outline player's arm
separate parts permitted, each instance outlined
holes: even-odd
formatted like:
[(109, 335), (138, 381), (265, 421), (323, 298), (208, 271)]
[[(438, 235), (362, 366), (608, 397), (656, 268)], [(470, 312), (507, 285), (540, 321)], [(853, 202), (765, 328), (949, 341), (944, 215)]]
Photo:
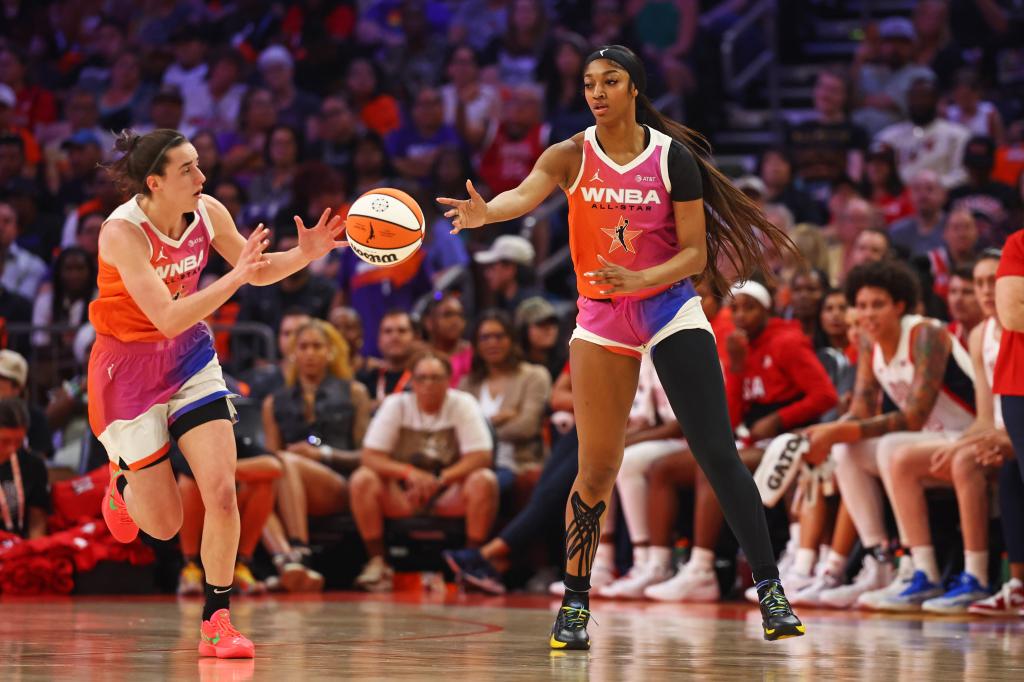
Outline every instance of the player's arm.
[(1024, 332), (1024, 276), (1003, 276), (997, 278), (995, 288), (996, 305), (998, 317), (1004, 329), (1019, 332)]
[(875, 376), (872, 365), (874, 349), (873, 344), (866, 334), (860, 333), (858, 337), (858, 361), (855, 378), (855, 383), (850, 406), (845, 416), (846, 420), (862, 420), (877, 414), (879, 410), (882, 389)]
[(470, 198), (466, 200), (439, 197), (436, 202), (453, 208), (445, 212), (445, 217), (452, 219), (453, 234), (463, 229), (480, 227), (486, 224), (513, 220), (536, 208), (558, 185), (566, 185), (573, 159), (580, 154), (575, 142), (567, 140), (546, 148), (527, 177), (515, 188), (501, 193), (488, 202), (474, 188), (468, 179), (466, 185)]
[(238, 288), (258, 275), (266, 265), (263, 252), (267, 245), (266, 230), (257, 229), (249, 239), (243, 241), (243, 247), (236, 256), (235, 268), (208, 287), (191, 295), (175, 299), (150, 262), (150, 245), (139, 229), (126, 221), (112, 220), (106, 224), (100, 234), (99, 247), (104, 260), (116, 268), (130, 296), (161, 334), (173, 338), (209, 316), (228, 300)]
[[(332, 218), (328, 208), (321, 216), (319, 221), (313, 228), (306, 228), (299, 216), (294, 217), (299, 237), (299, 245), (285, 252), (275, 252), (263, 254), (268, 263), (258, 277), (248, 283), (258, 286), (273, 284), (296, 272), (336, 247), (346, 246), (347, 242), (336, 240), (344, 230), (342, 219), (338, 214)], [(228, 263), (234, 266), (247, 241), (239, 232), (230, 213), (218, 199), (204, 194), (203, 199), (213, 224), (214, 234), (213, 246)]]
[(952, 341), (947, 331), (932, 324), (925, 323), (917, 326), (913, 333), (914, 374), (906, 409), (894, 411), (870, 418), (853, 422), (860, 428), (860, 438), (871, 438), (898, 431), (920, 431), (936, 404), (950, 354)]
[(975, 326), (968, 337), (969, 350), (974, 370), (974, 388), (975, 394), (976, 416), (974, 421), (965, 431), (962, 438), (988, 431), (994, 427), (994, 402), (992, 390), (984, 367), (983, 352), (984, 333), (986, 325), (984, 322)]
[(264, 445), (266, 449), (273, 453), (283, 450), (285, 446), (274, 413), (274, 399), (273, 395), (269, 395), (264, 399), (261, 412), (264, 437)]

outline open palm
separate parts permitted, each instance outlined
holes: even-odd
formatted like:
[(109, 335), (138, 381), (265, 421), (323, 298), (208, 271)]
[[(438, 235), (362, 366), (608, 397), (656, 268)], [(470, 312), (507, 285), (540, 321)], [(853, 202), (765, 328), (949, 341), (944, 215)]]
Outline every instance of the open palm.
[(487, 203), (475, 189), (471, 181), (467, 179), (466, 184), (469, 200), (463, 200), (441, 197), (435, 199), (438, 203), (453, 207), (444, 213), (444, 217), (452, 219), (453, 228), (450, 233), (456, 234), (463, 229), (476, 228), (485, 224), (487, 215)]
[(318, 221), (313, 227), (307, 228), (300, 217), (296, 215), (294, 219), (298, 232), (299, 247), (302, 254), (311, 261), (321, 258), (335, 248), (348, 246), (348, 242), (337, 238), (344, 232), (344, 221), (340, 215), (331, 216), (331, 208), (326, 208)]

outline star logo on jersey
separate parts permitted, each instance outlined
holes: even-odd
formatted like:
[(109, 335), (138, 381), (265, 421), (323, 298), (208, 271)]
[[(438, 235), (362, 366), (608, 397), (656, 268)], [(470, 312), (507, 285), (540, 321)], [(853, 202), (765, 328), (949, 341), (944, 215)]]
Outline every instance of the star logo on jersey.
[(628, 253), (634, 254), (637, 252), (633, 242), (642, 234), (641, 230), (628, 230), (629, 220), (620, 215), (618, 223), (614, 228), (601, 228), (602, 232), (612, 239), (608, 252), (610, 254), (621, 248)]
[(589, 182), (599, 182), (603, 183), (605, 181), (599, 177), (600, 169), (601, 168), (597, 168), (592, 178), (590, 178)]
[(157, 257), (154, 262), (158, 262), (162, 260), (168, 260), (168, 258), (164, 252), (164, 249), (161, 245), (159, 253)]

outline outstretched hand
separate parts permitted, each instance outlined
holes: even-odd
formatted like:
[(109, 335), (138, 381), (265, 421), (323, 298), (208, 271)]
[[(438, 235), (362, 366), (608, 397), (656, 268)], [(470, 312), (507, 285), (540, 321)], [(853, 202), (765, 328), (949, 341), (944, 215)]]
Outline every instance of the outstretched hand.
[(314, 227), (307, 228), (299, 215), (293, 216), (298, 232), (299, 248), (302, 254), (310, 261), (317, 260), (336, 248), (349, 246), (347, 241), (338, 239), (344, 231), (344, 222), (340, 214), (331, 217), (331, 209), (327, 207)]
[(436, 201), (441, 204), (454, 207), (444, 213), (445, 217), (451, 219), (453, 227), (450, 234), (458, 234), (461, 230), (480, 227), (485, 224), (487, 215), (487, 203), (475, 189), (471, 181), (467, 179), (466, 186), (469, 196), (469, 200), (462, 200), (442, 197), (438, 197)]
[(613, 263), (598, 254), (597, 258), (603, 267), (598, 270), (584, 273), (584, 277), (589, 278), (590, 283), (601, 287), (600, 293), (604, 295), (628, 293), (639, 291), (650, 286), (646, 281), (642, 271), (634, 271)]

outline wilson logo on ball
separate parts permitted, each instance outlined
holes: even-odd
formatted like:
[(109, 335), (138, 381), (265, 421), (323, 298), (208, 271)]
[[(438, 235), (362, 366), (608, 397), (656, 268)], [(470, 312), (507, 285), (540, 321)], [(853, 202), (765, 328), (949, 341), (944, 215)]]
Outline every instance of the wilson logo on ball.
[(354, 253), (365, 262), (380, 266), (396, 265), (408, 259), (419, 249), (423, 242), (425, 227), (423, 212), (417, 202), (405, 192), (391, 188), (377, 188), (366, 193), (353, 202), (346, 219), (347, 238)]

